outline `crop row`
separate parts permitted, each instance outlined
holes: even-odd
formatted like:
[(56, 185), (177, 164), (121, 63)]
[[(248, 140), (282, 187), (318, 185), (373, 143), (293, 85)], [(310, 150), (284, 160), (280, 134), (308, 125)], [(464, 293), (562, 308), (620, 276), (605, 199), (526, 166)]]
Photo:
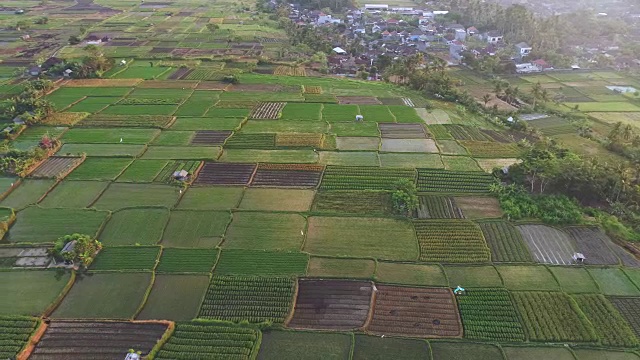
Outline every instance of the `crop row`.
[(210, 273), (217, 258), (218, 250), (214, 249), (164, 248), (160, 261), (157, 268), (157, 272), (177, 272), (200, 273)]
[(415, 181), (415, 170), (390, 169), (367, 167), (327, 166), (320, 187), (323, 190), (391, 190), (398, 181), (404, 179), (411, 181)]
[(420, 248), (420, 261), (452, 263), (469, 263), (486, 262), (490, 261), (490, 252), (485, 242), (480, 228), (473, 222), (461, 220), (415, 220), (414, 225)]
[(27, 343), (32, 332), (34, 331), (38, 321), (34, 318), (19, 316), (0, 316), (0, 358), (5, 359), (13, 359), (22, 349)]
[(91, 270), (151, 270), (155, 268), (157, 257), (161, 247), (155, 246), (125, 246), (121, 247), (105, 247), (99, 252), (91, 266)]
[(286, 104), (285, 102), (262, 102), (257, 105), (254, 108), (250, 113), (249, 118), (254, 119), (278, 119), (281, 115), (282, 110)]
[(299, 76), (303, 77), (306, 76), (306, 71), (304, 67), (279, 66), (277, 66), (274, 70), (274, 75), (291, 76)]
[(495, 178), (489, 174), (478, 172), (452, 171), (433, 169), (418, 169), (418, 174), (417, 187), (419, 192), (439, 192), (462, 193), (485, 193), (489, 191), (490, 185), (495, 182)]
[(436, 124), (434, 125), (429, 125), (428, 127), (429, 131), (435, 139), (442, 140), (453, 139), (453, 136), (448, 132), (446, 127), (443, 125)]
[(617, 346), (632, 347), (638, 345), (638, 340), (632, 330), (616, 309), (604, 296), (597, 294), (590, 294), (586, 295), (574, 295), (574, 298), (593, 326), (602, 344), (608, 346)]
[(489, 141), (487, 140), (491, 140), (485, 136), (477, 127), (460, 125), (452, 124), (445, 125), (445, 127), (452, 136), (457, 140)]
[(194, 322), (192, 323), (178, 323), (174, 332), (158, 353), (155, 358), (160, 360), (167, 359), (179, 360), (184, 359), (249, 359), (259, 337), (258, 330), (254, 329), (236, 326), (227, 326), (220, 324), (211, 324)]
[(595, 342), (597, 338), (594, 328), (582, 314), (576, 303), (565, 293), (557, 292), (514, 292), (512, 294), (518, 309), (522, 317), (529, 340), (534, 341), (551, 341), (555, 342), (568, 341)]
[(200, 165), (200, 161), (194, 160), (173, 160), (168, 162), (162, 170), (158, 174), (154, 180), (154, 182), (171, 183), (173, 180), (173, 176), (174, 172), (183, 170), (187, 171), (191, 175), (193, 175)]
[(213, 276), (199, 313), (199, 318), (227, 320), (239, 322), (240, 321), (258, 322), (269, 321), (280, 323), (284, 321), (289, 312), (290, 305), (292, 301), (296, 282), (292, 278), (273, 277), (239, 277)]
[(417, 210), (418, 218), (425, 219), (454, 219), (465, 218), (460, 208), (457, 207), (453, 198), (442, 196), (419, 196), (419, 206)]
[(308, 94), (322, 94), (323, 90), (321, 86), (305, 85), (303, 85), (303, 93)]
[(464, 295), (458, 297), (458, 304), (461, 315), (465, 333), (465, 337), (477, 339), (503, 341), (525, 341), (525, 336), (524, 331), (518, 317), (518, 314), (508, 292), (502, 289), (472, 289), (467, 291)]
[(502, 221), (495, 221), (493, 222), (481, 222), (479, 225), (491, 250), (494, 261), (503, 262), (531, 262), (532, 258), (530, 252), (525, 244), (519, 231), (509, 223)]
[(272, 149), (275, 147), (276, 135), (272, 133), (260, 133), (256, 134), (236, 133), (226, 141), (225, 146), (227, 148), (237, 148), (260, 149)]
[(95, 114), (81, 120), (78, 124), (78, 126), (89, 127), (137, 127), (160, 128), (166, 127), (174, 118), (170, 116), (158, 115), (119, 115)]
[(276, 146), (283, 147), (311, 147), (316, 148), (321, 146), (322, 140), (322, 134), (316, 133), (278, 133), (276, 136)]
[(280, 170), (303, 171), (323, 172), (325, 166), (313, 164), (287, 164), (265, 163), (261, 163), (258, 165), (258, 169), (263, 170)]
[(118, 105), (169, 105), (180, 104), (183, 100), (180, 98), (125, 98), (118, 102)]
[(504, 143), (489, 141), (460, 141), (460, 144), (466, 148), (474, 157), (497, 158), (513, 158), (518, 156), (521, 152), (517, 145), (513, 143)]

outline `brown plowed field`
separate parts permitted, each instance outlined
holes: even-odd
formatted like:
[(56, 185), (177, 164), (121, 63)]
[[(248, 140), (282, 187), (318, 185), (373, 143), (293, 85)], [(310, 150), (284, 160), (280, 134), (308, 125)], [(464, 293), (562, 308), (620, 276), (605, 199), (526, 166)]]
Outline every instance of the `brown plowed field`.
[(192, 139), (191, 142), (192, 145), (223, 145), (224, 141), (232, 134), (232, 131), (218, 131), (202, 130), (200, 131), (196, 131), (195, 135)]
[(30, 176), (36, 178), (54, 178), (65, 174), (76, 166), (84, 160), (80, 157), (51, 157), (46, 160), (32, 172)]
[(252, 186), (283, 187), (292, 187), (315, 188), (319, 184), (321, 177), (323, 168), (320, 166), (315, 166), (292, 164), (294, 165), (279, 164), (279, 166), (267, 165), (260, 164), (258, 168), (251, 184)]
[(619, 264), (619, 259), (608, 246), (616, 246), (607, 236), (602, 230), (594, 227), (569, 227), (567, 229), (569, 233), (574, 239), (576, 243), (578, 252), (584, 254), (586, 258), (584, 262), (589, 265), (615, 265)]
[(382, 138), (401, 139), (421, 139), (428, 138), (428, 135), (424, 128), (421, 124), (405, 124), (383, 123), (379, 123), (378, 125)]
[(52, 321), (41, 339), (38, 343), (29, 359), (34, 360), (68, 360), (81, 359), (122, 360), (130, 349), (135, 349), (145, 355), (149, 352), (166, 331), (167, 326), (162, 324), (147, 324), (124, 322), (60, 321)]
[(327, 280), (315, 280), (299, 279), (298, 284), (298, 293), (293, 317), (287, 326), (294, 328), (340, 330), (358, 329), (364, 325), (369, 313), (372, 290), (372, 283), (363, 281)]
[(462, 335), (462, 329), (458, 311), (451, 289), (435, 288), (417, 288), (383, 285), (377, 285), (376, 297), (372, 320), (366, 330), (375, 334), (429, 337), (458, 337)]
[(194, 184), (201, 185), (213, 184), (220, 185), (247, 185), (249, 182), (257, 164), (224, 163), (218, 163), (208, 162), (204, 164)]

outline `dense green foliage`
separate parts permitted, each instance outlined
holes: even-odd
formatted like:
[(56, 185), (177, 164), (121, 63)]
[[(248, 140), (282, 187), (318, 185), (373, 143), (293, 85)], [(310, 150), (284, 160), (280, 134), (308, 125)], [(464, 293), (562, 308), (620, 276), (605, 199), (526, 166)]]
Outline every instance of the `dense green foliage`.
[[(97, 252), (102, 248), (102, 244), (97, 240), (93, 239), (90, 235), (81, 234), (66, 235), (56, 240), (52, 249), (51, 252), (55, 257), (68, 261), (78, 262), (78, 265), (86, 268), (91, 265)], [(65, 246), (69, 243), (74, 243), (69, 249), (65, 249)]]
[(0, 316), (0, 358), (13, 359), (28, 342), (32, 332), (35, 330), (37, 323), (37, 319), (31, 317), (15, 316)]
[(199, 318), (226, 320), (237, 322), (246, 321), (257, 323), (267, 321), (278, 323), (282, 323), (288, 314), (295, 290), (295, 279), (280, 277), (243, 277), (213, 276), (210, 285), (200, 309)]
[(576, 303), (566, 294), (559, 292), (513, 292), (512, 294), (518, 309), (522, 317), (529, 340), (534, 341), (550, 341), (554, 342), (567, 341), (574, 341), (591, 342), (597, 340), (596, 332), (587, 319), (583, 316)]
[(159, 360), (204, 359), (204, 358), (249, 360), (259, 337), (258, 330), (249, 327), (231, 326), (223, 323), (205, 322), (177, 323), (175, 331), (154, 358)]
[(546, 223), (553, 224), (574, 224), (579, 223), (582, 217), (582, 212), (578, 204), (566, 196), (562, 195), (532, 195), (523, 188), (515, 185), (507, 186), (495, 186), (491, 189), (498, 195), (502, 209), (509, 219), (517, 220), (529, 218), (537, 218)]
[(392, 200), (394, 209), (397, 213), (405, 215), (411, 215), (414, 210), (416, 210), (419, 204), (416, 186), (413, 180), (407, 179), (402, 179), (395, 182), (392, 194)]
[(525, 341), (525, 336), (523, 328), (519, 321), (518, 314), (508, 292), (502, 289), (470, 289), (457, 298), (464, 328), (465, 337), (477, 339), (503, 341)]

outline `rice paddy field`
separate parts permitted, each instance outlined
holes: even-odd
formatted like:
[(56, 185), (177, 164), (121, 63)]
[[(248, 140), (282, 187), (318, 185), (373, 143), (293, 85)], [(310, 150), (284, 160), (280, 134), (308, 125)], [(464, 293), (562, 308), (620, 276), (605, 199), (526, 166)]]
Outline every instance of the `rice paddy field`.
[[(58, 112), (40, 126), (28, 128), (11, 143), (18, 148), (36, 146), (43, 133), (59, 138), (61, 146), (48, 166), (25, 178), (3, 177), (0, 206), (9, 219), (0, 224), (0, 357), (12, 357), (26, 348), (34, 359), (47, 359), (47, 353), (84, 352), (95, 339), (114, 340), (95, 358), (122, 359), (130, 349), (141, 350), (148, 359), (492, 359), (640, 359), (640, 268), (634, 268), (633, 256), (597, 229), (583, 227), (555, 228), (533, 222), (515, 223), (506, 219), (489, 189), (496, 181), (491, 170), (515, 162), (522, 148), (509, 132), (473, 115), (461, 115), (453, 105), (433, 100), (431, 108), (419, 94), (385, 83), (323, 77), (302, 66), (258, 65), (257, 57), (276, 54), (287, 37), (262, 14), (240, 10), (229, 0), (212, 3), (133, 2), (125, 0), (75, 5), (99, 17), (77, 19), (53, 1), (50, 28), (69, 38), (62, 25), (86, 20), (94, 33), (113, 33), (112, 41), (99, 47), (117, 62), (101, 79), (61, 80), (47, 96)], [(640, 108), (632, 99), (599, 88), (625, 80), (605, 71), (585, 76), (564, 74), (517, 78), (524, 87), (541, 79), (569, 110), (577, 108), (604, 123), (637, 121)], [(47, 251), (59, 237), (76, 233), (99, 239), (103, 246), (87, 270), (51, 261)], [(391, 192), (399, 179), (416, 184), (421, 207), (408, 217), (394, 213)], [(562, 140), (576, 134), (573, 125), (556, 117), (530, 121), (546, 135)], [(455, 74), (481, 94), (484, 78), (461, 70)], [(81, 46), (63, 46), (60, 57), (84, 57)], [(575, 251), (595, 259), (579, 265), (571, 260)], [(80, 333), (73, 345), (55, 345)], [(236, 85), (221, 81), (231, 75), (238, 77)], [(207, 23), (221, 26), (212, 34)], [(132, 328), (137, 336), (121, 336)]]

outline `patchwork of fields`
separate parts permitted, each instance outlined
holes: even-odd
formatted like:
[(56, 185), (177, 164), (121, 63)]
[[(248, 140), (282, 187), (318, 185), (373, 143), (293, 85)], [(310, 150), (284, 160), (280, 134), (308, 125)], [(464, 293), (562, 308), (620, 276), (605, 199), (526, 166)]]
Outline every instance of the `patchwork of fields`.
[[(222, 16), (223, 10), (184, 14), (170, 3), (152, 2), (115, 16), (95, 26), (106, 31), (126, 24), (126, 30), (103, 48), (108, 56), (125, 59), (100, 79), (61, 80), (47, 96), (58, 111), (39, 125), (29, 127), (10, 142), (17, 149), (35, 148), (44, 134), (61, 141), (57, 152), (22, 177), (0, 177), (1, 246), (0, 250), (0, 358), (59, 359), (122, 359), (131, 348), (153, 359), (575, 359), (640, 359), (640, 261), (597, 228), (584, 226), (554, 227), (531, 222), (517, 224), (505, 218), (490, 189), (497, 181), (491, 171), (518, 162), (522, 137), (448, 103), (422, 98), (419, 94), (384, 83), (319, 77), (303, 66), (263, 65), (255, 61), (220, 61), (230, 56), (249, 58), (278, 51), (285, 35), (246, 15)], [(577, 107), (603, 122), (636, 122), (640, 107), (599, 87), (623, 81), (606, 72), (592, 78), (539, 76), (517, 78), (524, 90), (539, 79), (568, 107)], [(47, 252), (57, 238), (74, 232), (97, 238), (104, 246), (86, 271), (73, 271), (53, 265)], [(419, 209), (405, 217), (394, 212), (392, 192), (399, 180), (415, 184), (419, 194)], [(576, 129), (571, 123), (552, 117), (529, 121), (531, 125), (551, 137), (575, 136)], [(476, 96), (487, 90), (482, 78), (459, 72)], [(0, 80), (0, 89), (8, 94), (19, 90), (19, 85)], [(62, 55), (82, 55), (79, 47), (64, 47)], [(575, 264), (574, 253), (585, 254), (585, 264)], [(126, 35), (150, 33), (137, 43)], [(210, 34), (206, 24), (221, 26)], [(459, 285), (467, 290), (460, 295), (453, 292)], [(221, 81), (233, 75), (238, 83)]]

